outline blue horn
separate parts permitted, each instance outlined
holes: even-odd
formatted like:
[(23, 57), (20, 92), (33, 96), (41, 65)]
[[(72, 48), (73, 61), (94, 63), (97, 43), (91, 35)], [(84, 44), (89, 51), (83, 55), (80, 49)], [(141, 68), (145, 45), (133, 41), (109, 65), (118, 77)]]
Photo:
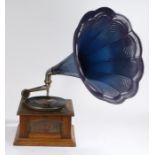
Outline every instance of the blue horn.
[(139, 38), (133, 30), (129, 21), (126, 17), (120, 14), (115, 13), (112, 9), (105, 7), (98, 9), (94, 11), (90, 11), (83, 16), (74, 34), (73, 47), (73, 53), (61, 62), (47, 71), (47, 74), (53, 74), (51, 75), (59, 74), (72, 76), (76, 77), (81, 78), (83, 82), (90, 92), (96, 97), (100, 99), (114, 104), (121, 103), (126, 99), (131, 97), (135, 95), (138, 89), (138, 85), (143, 73), (142, 46)]

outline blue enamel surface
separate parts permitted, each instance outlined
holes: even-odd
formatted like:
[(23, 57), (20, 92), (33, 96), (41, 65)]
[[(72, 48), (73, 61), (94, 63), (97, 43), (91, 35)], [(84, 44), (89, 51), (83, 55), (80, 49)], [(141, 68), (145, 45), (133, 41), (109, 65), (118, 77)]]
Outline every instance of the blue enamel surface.
[(84, 15), (79, 24), (75, 32), (74, 37), (74, 45), (73, 54), (57, 65), (52, 69), (53, 74), (62, 74), (80, 77), (90, 92), (96, 97), (102, 100), (107, 101), (111, 103), (121, 103), (126, 99), (135, 95), (138, 89), (138, 84), (142, 76), (143, 72), (143, 63), (141, 55), (142, 51), (140, 40), (133, 30), (132, 31), (131, 25), (128, 19), (122, 15), (116, 13), (109, 8), (103, 7), (105, 8), (100, 8), (94, 11), (91, 11)]

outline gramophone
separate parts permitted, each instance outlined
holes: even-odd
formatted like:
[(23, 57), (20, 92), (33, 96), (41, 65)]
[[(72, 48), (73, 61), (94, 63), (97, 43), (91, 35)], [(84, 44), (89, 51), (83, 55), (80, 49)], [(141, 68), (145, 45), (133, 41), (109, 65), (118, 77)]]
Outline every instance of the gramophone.
[[(51, 77), (58, 74), (66, 75), (80, 78), (88, 90), (96, 97), (101, 100), (114, 104), (119, 104), (123, 102), (127, 99), (135, 95), (138, 89), (139, 82), (142, 76), (143, 72), (142, 48), (140, 40), (136, 33), (134, 32), (128, 19), (124, 16), (114, 12), (111, 8), (103, 7), (94, 11), (90, 11), (84, 15), (80, 21), (78, 26), (75, 31), (73, 41), (73, 53), (71, 54), (65, 59), (53, 67), (47, 70), (43, 86), (37, 87), (30, 89), (24, 89), (21, 94), (22, 94), (20, 105), (17, 113), (20, 117), (20, 122), (14, 144), (17, 145), (27, 145), (60, 146), (75, 146), (75, 141), (73, 125), (71, 123), (71, 119), (74, 114), (72, 100), (64, 99), (60, 97), (50, 96), (49, 92), (51, 83)], [(29, 97), (31, 92), (42, 90), (46, 90), (47, 94), (46, 96), (39, 96)]]

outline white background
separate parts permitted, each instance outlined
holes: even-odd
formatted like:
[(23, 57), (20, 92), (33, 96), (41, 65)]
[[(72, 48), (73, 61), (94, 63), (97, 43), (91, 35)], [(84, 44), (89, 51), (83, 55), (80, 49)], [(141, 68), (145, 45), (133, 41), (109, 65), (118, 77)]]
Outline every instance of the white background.
[[(79, 155), (85, 154), (112, 155), (146, 155), (148, 150), (147, 146), (148, 142), (148, 2), (145, 0), (128, 1), (118, 0), (109, 1), (93, 0), (90, 1), (74, 0), (75, 1), (67, 0), (62, 1), (58, 0), (7, 0), (6, 3), (6, 151), (7, 155), (30, 155), (36, 153), (39, 155), (57, 154), (66, 155), (70, 154)], [(143, 47), (143, 55), (145, 66), (145, 72), (140, 84), (140, 88), (136, 96), (120, 105), (112, 105), (94, 98), (87, 90), (80, 79), (62, 76), (57, 76), (53, 77), (53, 82), (51, 90), (51, 94), (67, 98), (72, 98), (75, 111), (75, 116), (73, 123), (75, 126), (75, 131), (77, 144), (76, 148), (32, 147), (18, 147), (12, 146), (15, 134), (16, 127), (18, 120), (16, 113), (20, 99), (20, 93), (23, 88), (35, 87), (43, 84), (44, 76), (46, 70), (60, 61), (72, 52), (72, 40), (74, 31), (79, 21), (83, 14), (90, 10), (96, 9), (102, 6), (107, 6), (118, 12), (123, 14), (129, 18), (135, 31), (140, 36)]]

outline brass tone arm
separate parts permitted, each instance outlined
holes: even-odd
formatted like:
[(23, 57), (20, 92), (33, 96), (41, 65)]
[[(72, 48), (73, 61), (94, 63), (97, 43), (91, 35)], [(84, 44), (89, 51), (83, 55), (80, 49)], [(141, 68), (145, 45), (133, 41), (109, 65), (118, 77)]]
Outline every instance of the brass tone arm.
[(49, 71), (48, 69), (45, 75), (45, 80), (44, 81), (47, 88), (47, 96), (49, 96), (49, 91), (52, 80), (51, 79), (52, 73), (50, 68)]
[(49, 95), (49, 91), (52, 80), (51, 82), (51, 77), (52, 73), (50, 68), (49, 71), (48, 69), (45, 75), (45, 81), (44, 79), (45, 85), (39, 86), (40, 87), (35, 87), (30, 89), (26, 89), (22, 90), (21, 95), (22, 95), (22, 99), (26, 100), (30, 95), (31, 92), (39, 91), (44, 90), (46, 90), (47, 94), (48, 97)]
[(26, 89), (22, 90), (21, 95), (22, 95), (22, 99), (27, 99), (30, 95), (31, 92), (39, 91), (43, 90), (47, 90), (48, 89), (46, 85), (42, 85), (44, 86), (34, 87), (36, 88)]

